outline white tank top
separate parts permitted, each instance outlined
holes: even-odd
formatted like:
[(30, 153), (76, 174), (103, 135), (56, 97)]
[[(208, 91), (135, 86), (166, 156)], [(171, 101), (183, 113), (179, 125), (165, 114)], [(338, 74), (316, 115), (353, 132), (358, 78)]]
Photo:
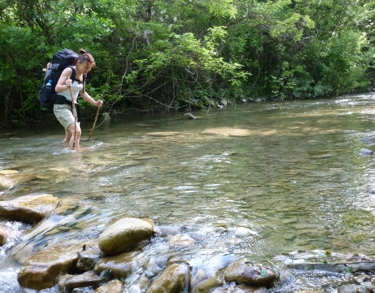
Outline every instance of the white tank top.
[[(77, 101), (78, 95), (80, 91), (83, 87), (83, 83), (79, 82), (75, 80), (74, 81), (72, 84), (72, 87), (71, 87), (74, 99), (77, 104)], [(68, 101), (72, 101), (69, 89), (63, 91), (58, 93), (58, 95), (64, 96)]]

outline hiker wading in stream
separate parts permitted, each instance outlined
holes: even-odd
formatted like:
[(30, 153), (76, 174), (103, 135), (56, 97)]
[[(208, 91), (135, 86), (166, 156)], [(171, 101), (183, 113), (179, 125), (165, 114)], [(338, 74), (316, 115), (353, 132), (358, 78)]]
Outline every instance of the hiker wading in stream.
[[(78, 93), (84, 100), (97, 107), (101, 107), (103, 103), (101, 100), (96, 101), (85, 91), (84, 82), (84, 77), (96, 64), (92, 55), (81, 48), (80, 53), (77, 59), (77, 62), (75, 66), (67, 67), (62, 73), (55, 88), (57, 94), (55, 100), (53, 111), (57, 119), (64, 128), (66, 132), (66, 136), (64, 140), (72, 149), (79, 149), (79, 143), (81, 135), (81, 129), (75, 114), (76, 110), (72, 108), (72, 100), (76, 106), (77, 104)], [(74, 80), (70, 79), (75, 70), (76, 75)]]

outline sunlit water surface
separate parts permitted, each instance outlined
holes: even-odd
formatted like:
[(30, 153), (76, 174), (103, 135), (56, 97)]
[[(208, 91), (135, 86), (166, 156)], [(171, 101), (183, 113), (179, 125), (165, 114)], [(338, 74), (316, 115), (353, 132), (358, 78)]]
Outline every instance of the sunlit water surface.
[[(90, 148), (82, 152), (70, 151), (62, 146), (63, 131), (58, 124), (47, 129), (41, 127), (14, 131), (12, 136), (0, 138), (0, 170), (12, 169), (37, 175), (37, 179), (0, 193), (0, 200), (35, 193), (51, 193), (65, 203), (78, 206), (73, 218), (58, 219), (59, 223), (53, 233), (45, 232), (29, 241), (36, 247), (61, 241), (97, 238), (109, 223), (124, 216), (149, 217), (159, 226), (185, 227), (187, 231), (200, 235), (201, 239), (192, 247), (179, 251), (167, 249), (163, 241), (153, 243), (146, 250), (148, 254), (166, 255), (181, 254), (193, 263), (208, 261), (223, 255), (244, 256), (253, 261), (279, 267), (279, 255), (295, 251), (326, 250), (341, 253), (357, 253), (372, 256), (375, 250), (374, 210), (375, 202), (374, 157), (360, 155), (361, 148), (375, 149), (374, 143), (363, 143), (358, 139), (374, 137), (374, 96), (362, 95), (329, 100), (293, 101), (234, 105), (218, 110), (195, 112), (196, 120), (181, 119), (184, 113), (147, 116), (99, 121), (90, 141), (86, 139), (92, 125), (83, 125), (83, 145)], [(23, 292), (18, 287), (16, 277), (20, 265), (12, 259), (12, 247), (22, 241), (22, 233), (31, 227), (14, 222), (0, 222), (10, 229), (10, 241), (0, 251), (0, 292)], [(296, 284), (301, 289), (312, 288), (325, 281), (307, 278), (303, 284)], [(219, 134), (211, 134), (211, 129), (223, 127)], [(219, 227), (223, 227), (227, 233), (217, 233)], [(54, 292), (55, 288), (44, 292)]]

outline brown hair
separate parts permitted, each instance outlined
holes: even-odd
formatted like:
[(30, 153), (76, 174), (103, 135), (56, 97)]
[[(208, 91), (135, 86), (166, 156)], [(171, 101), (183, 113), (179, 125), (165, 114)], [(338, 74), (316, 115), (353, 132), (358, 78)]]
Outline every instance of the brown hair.
[(90, 53), (88, 53), (83, 49), (81, 48), (79, 51), (80, 54), (79, 55), (78, 59), (81, 63), (82, 62), (86, 61), (92, 64), (92, 68), (94, 68), (96, 65), (95, 61), (93, 57)]

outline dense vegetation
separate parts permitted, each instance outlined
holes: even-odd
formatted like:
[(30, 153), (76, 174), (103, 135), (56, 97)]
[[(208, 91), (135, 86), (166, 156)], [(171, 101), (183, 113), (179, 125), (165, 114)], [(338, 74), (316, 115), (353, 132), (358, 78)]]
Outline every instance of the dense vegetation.
[[(88, 91), (96, 99), (102, 93), (105, 99), (105, 109), (120, 113), (128, 109), (163, 111), (185, 107), (200, 108), (215, 106), (223, 99), (258, 98), (301, 98), (326, 97), (367, 90), (373, 81), (375, 3), (367, 0), (141, 0), (0, 0), (0, 127), (9, 126), (15, 121), (40, 120), (44, 112), (40, 110), (37, 94), (44, 76), (42, 70), (55, 52), (65, 47), (77, 50), (82, 47), (93, 54), (98, 66), (88, 75)], [(84, 105), (86, 115), (96, 110)]]

